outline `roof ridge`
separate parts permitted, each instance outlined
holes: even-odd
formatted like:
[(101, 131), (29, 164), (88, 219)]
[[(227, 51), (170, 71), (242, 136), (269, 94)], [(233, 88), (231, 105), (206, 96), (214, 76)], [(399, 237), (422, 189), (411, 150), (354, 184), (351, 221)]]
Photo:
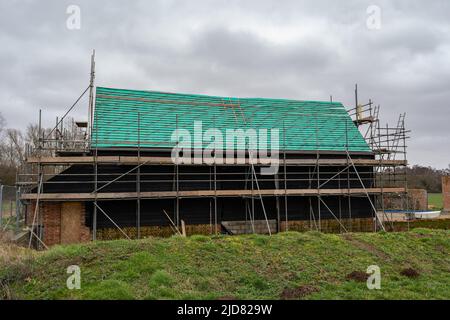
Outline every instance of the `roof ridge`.
[(280, 102), (297, 102), (318, 103), (326, 105), (330, 105), (343, 106), (342, 102), (336, 101), (314, 100), (303, 100), (280, 98), (258, 97), (248, 97), (226, 96), (220, 96), (204, 94), (188, 93), (175, 92), (171, 92), (152, 90), (145, 90), (127, 89), (98, 86), (95, 88), (99, 89), (114, 90), (132, 92), (140, 93), (159, 94), (194, 97), (207, 98), (223, 99), (244, 100), (248, 101), (251, 100), (260, 100)]

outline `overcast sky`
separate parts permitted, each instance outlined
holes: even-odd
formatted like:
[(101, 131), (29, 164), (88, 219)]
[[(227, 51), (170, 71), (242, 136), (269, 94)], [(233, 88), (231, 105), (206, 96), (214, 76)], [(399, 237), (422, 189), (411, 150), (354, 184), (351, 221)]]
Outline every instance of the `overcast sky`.
[[(395, 125), (399, 113), (406, 112), (407, 127), (412, 130), (408, 153), (410, 163), (446, 168), (450, 162), (450, 0), (364, 1), (360, 0), (336, 1), (213, 1), (61, 1), (1, 0), (0, 6), (0, 110), (10, 127), (24, 128), (28, 123), (37, 121), (38, 109), (43, 108), (44, 124), (50, 126), (88, 85), (90, 51), (96, 48), (97, 72), (96, 85), (122, 88), (247, 97), (274, 97), (304, 100), (328, 100), (329, 96), (349, 107), (354, 107), (354, 84), (359, 83), (360, 102), (370, 99), (381, 106), (381, 122)], [(67, 13), (68, 5), (77, 5), (80, 9), (80, 29), (76, 28), (73, 12)], [(78, 119), (87, 118), (87, 103), (84, 99), (73, 115)], [(376, 5), (380, 10), (380, 21), (376, 13), (370, 5)]]

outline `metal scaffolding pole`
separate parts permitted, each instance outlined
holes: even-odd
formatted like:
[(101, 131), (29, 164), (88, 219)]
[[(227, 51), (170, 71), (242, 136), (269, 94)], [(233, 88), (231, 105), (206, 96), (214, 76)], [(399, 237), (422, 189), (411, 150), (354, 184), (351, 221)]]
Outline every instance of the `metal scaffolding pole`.
[[(275, 198), (276, 204), (277, 230), (277, 232), (280, 232), (281, 228), (281, 223), (280, 204), (280, 200), (278, 194)], [(276, 173), (275, 175), (274, 173), (274, 178), (275, 190), (279, 190), (279, 180), (278, 173)]]
[[(408, 192), (407, 193), (408, 188), (407, 171), (405, 167), (404, 178), (404, 184), (405, 192), (404, 196), (406, 200), (406, 209), (408, 213), (409, 211), (410, 205), (409, 201)], [(403, 150), (404, 160), (406, 163), (406, 152), (407, 148), (406, 143), (406, 136), (403, 132), (403, 138), (402, 136), (403, 142)], [(406, 113), (405, 114), (402, 121), (402, 129), (405, 133), (405, 129), (404, 118), (405, 120)], [(410, 229), (409, 218), (408, 220), (408, 230)]]
[[(353, 229), (352, 212), (351, 199), (350, 186), (351, 188), (350, 181), (350, 165), (348, 157), (346, 158), (347, 164), (346, 163), (347, 171), (347, 187), (348, 195), (347, 193), (348, 209), (348, 221), (350, 226), (349, 230), (352, 231)], [(345, 147), (347, 155), (349, 151), (348, 130), (348, 124), (346, 120), (345, 122), (345, 132), (346, 142)], [(355, 90), (356, 94), (357, 96), (357, 92)]]
[(321, 206), (320, 185), (320, 170), (319, 159), (320, 155), (319, 153), (318, 132), (318, 125), (317, 116), (314, 117), (315, 121), (315, 125), (316, 145), (316, 173), (317, 193), (317, 203), (318, 217), (318, 221), (319, 231), (322, 231), (321, 222)]
[(35, 203), (35, 208), (32, 222), (29, 243), (28, 247), (31, 248), (32, 241), (33, 237), (33, 235), (36, 235), (36, 236), (40, 242), (42, 242), (40, 238), (41, 238), (40, 232), (39, 230), (37, 235), (34, 230), (36, 223), (39, 225), (40, 213), (40, 196), (42, 191), (43, 183), (43, 177), (41, 165), (38, 166), (38, 171), (39, 179), (37, 191), (37, 197)]
[(117, 224), (100, 206), (95, 202), (95, 207), (99, 209), (111, 222), (128, 240), (132, 240), (131, 239)]
[[(379, 222), (384, 232), (385, 230), (384, 226), (378, 217), (376, 209), (373, 203), (359, 174), (355, 165), (354, 164), (352, 159), (349, 153), (347, 153), (347, 157), (348, 157), (361, 184), (361, 185), (363, 188), (369, 201), (374, 212), (375, 220)], [(376, 226), (376, 223), (375, 224)]]
[[(180, 228), (180, 224), (179, 207), (179, 169), (178, 158), (175, 165), (176, 175), (176, 220), (175, 218), (176, 222), (177, 228)], [(176, 129), (178, 133), (178, 114), (176, 114)]]
[(0, 229), (2, 228), (3, 222), (3, 193), (4, 185), (1, 185), (0, 183)]
[[(35, 236), (40, 243), (46, 247), (45, 243), (41, 240), (42, 236), (41, 231), (42, 228), (39, 228), (38, 233), (35, 233), (34, 229), (37, 221), (40, 226), (40, 197), (43, 187), (43, 181), (44, 177), (42, 165), (39, 160), (37, 167), (38, 180), (37, 197), (35, 203), (35, 208), (31, 228), (29, 243), (28, 247), (30, 248), (32, 243), (33, 236)], [(41, 158), (43, 145), (43, 137), (44, 133), (42, 131), (42, 110), (39, 110), (38, 134), (38, 153), (39, 159)], [(42, 137), (40, 136), (42, 132)]]
[(93, 232), (92, 237), (94, 241), (97, 240), (97, 220), (98, 216), (97, 212), (98, 204), (97, 206), (98, 186), (98, 161), (97, 163), (98, 157), (98, 137), (97, 126), (95, 123), (95, 127), (94, 129), (96, 132), (95, 137), (96, 135), (96, 140), (94, 154), (94, 161), (93, 165), (94, 175), (94, 195), (93, 218), (92, 226)]
[(285, 209), (285, 221), (286, 225), (285, 227), (285, 231), (289, 231), (288, 220), (288, 206), (287, 187), (287, 174), (286, 155), (286, 138), (285, 123), (283, 120), (283, 147), (284, 153), (283, 151), (284, 167), (284, 190), (285, 195), (284, 199)]
[[(213, 232), (212, 221), (213, 221), (212, 212), (212, 200), (213, 199), (209, 198), (209, 218), (210, 230), (210, 234), (214, 233)], [(209, 190), (212, 190), (212, 169), (213, 168), (209, 167)]]
[(266, 223), (269, 234), (269, 235), (273, 235), (272, 234), (268, 220), (267, 214), (265, 208), (263, 199), (261, 194), (260, 189), (253, 162), (253, 159), (252, 152), (249, 152), (249, 161), (250, 159), (251, 166), (255, 180), (255, 183), (258, 190), (259, 196), (261, 203), (262, 208)]
[[(136, 206), (136, 221), (137, 235), (137, 239), (141, 239), (141, 193), (140, 195), (141, 189), (141, 167), (139, 166), (137, 167), (136, 184), (136, 191), (137, 195)], [(141, 141), (140, 134), (140, 114), (139, 111), (137, 117), (138, 139), (138, 162), (140, 165), (141, 161), (141, 146), (140, 139)]]
[[(342, 221), (342, 202), (341, 197), (338, 197), (338, 207), (339, 213), (338, 211), (339, 221)], [(341, 188), (341, 180), (338, 175), (338, 186), (340, 190)], [(342, 226), (340, 229), (340, 233), (342, 233)], [(342, 172), (341, 170), (340, 175)]]
[(341, 222), (336, 216), (333, 212), (325, 202), (323, 199), (319, 198), (319, 200), (323, 203), (326, 208), (338, 222), (340, 226), (341, 227), (343, 228), (346, 233), (347, 231), (347, 230), (343, 224)]
[(218, 221), (217, 206), (217, 172), (216, 157), (214, 157), (214, 233), (217, 234), (218, 232), (217, 225)]
[[(246, 219), (246, 224), (248, 220), (249, 217), (251, 228), (252, 226), (252, 231), (254, 234), (254, 221), (252, 215), (252, 210), (249, 203), (250, 203), (253, 195), (251, 194), (250, 198), (249, 196), (245, 197), (245, 201)], [(252, 171), (250, 166), (248, 166), (248, 170), (247, 172), (247, 167), (245, 167), (245, 190), (252, 190), (250, 189), (249, 188), (249, 176), (251, 180), (253, 177)]]
[(254, 176), (252, 170), (250, 166), (251, 176), (251, 214), (252, 232), (255, 233), (254, 223), (255, 217), (255, 205), (254, 186)]
[[(19, 230), (20, 224), (21, 204), (20, 199), (21, 192), (21, 188), (20, 186), (16, 186), (16, 228), (16, 232), (20, 231)], [(17, 177), (16, 179), (16, 183), (18, 181)]]
[[(218, 222), (217, 203), (217, 152), (216, 139), (214, 139), (214, 232), (217, 236), (218, 232), (217, 224)], [(215, 117), (213, 117), (213, 126), (215, 129)]]
[(89, 137), (89, 139), (92, 135), (93, 115), (93, 110), (94, 108), (93, 103), (94, 99), (93, 94), (94, 89), (95, 73), (95, 51), (94, 49), (91, 58), (91, 71), (90, 75), (89, 96), (89, 105), (88, 124), (88, 128), (87, 133)]

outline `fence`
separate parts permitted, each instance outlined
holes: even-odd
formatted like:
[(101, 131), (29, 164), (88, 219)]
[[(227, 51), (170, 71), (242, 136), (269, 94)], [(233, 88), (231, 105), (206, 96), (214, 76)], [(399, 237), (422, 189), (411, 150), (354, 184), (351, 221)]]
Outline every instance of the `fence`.
[(14, 228), (18, 229), (20, 225), (22, 218), (21, 211), (21, 204), (19, 200), (19, 188), (14, 186), (2, 185), (0, 183), (0, 230), (14, 229)]

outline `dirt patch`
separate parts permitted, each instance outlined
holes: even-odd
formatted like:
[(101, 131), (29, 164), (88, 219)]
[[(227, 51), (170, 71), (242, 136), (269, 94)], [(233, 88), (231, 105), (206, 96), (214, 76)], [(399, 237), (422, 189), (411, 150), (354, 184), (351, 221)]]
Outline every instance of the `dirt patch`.
[(295, 288), (285, 288), (281, 294), (280, 297), (285, 300), (290, 299), (298, 299), (319, 291), (317, 288), (310, 285), (305, 285)]
[(447, 254), (447, 251), (445, 247), (441, 245), (438, 245), (434, 248), (439, 252), (445, 254)]
[(412, 268), (406, 268), (401, 271), (400, 274), (409, 278), (415, 278), (419, 277), (420, 273), (416, 270)]
[(366, 282), (369, 276), (370, 275), (366, 273), (361, 271), (354, 271), (348, 274), (347, 273), (346, 279), (351, 280), (353, 280), (359, 282)]
[(425, 234), (413, 233), (413, 236), (416, 238), (421, 238), (419, 239), (426, 238), (431, 238), (431, 235)]
[(351, 234), (346, 234), (345, 236), (344, 234), (344, 239), (348, 241), (353, 245), (359, 249), (366, 251), (373, 254), (378, 257), (384, 260), (387, 260), (391, 258), (384, 252), (376, 248), (376, 247), (369, 243), (353, 238)]

